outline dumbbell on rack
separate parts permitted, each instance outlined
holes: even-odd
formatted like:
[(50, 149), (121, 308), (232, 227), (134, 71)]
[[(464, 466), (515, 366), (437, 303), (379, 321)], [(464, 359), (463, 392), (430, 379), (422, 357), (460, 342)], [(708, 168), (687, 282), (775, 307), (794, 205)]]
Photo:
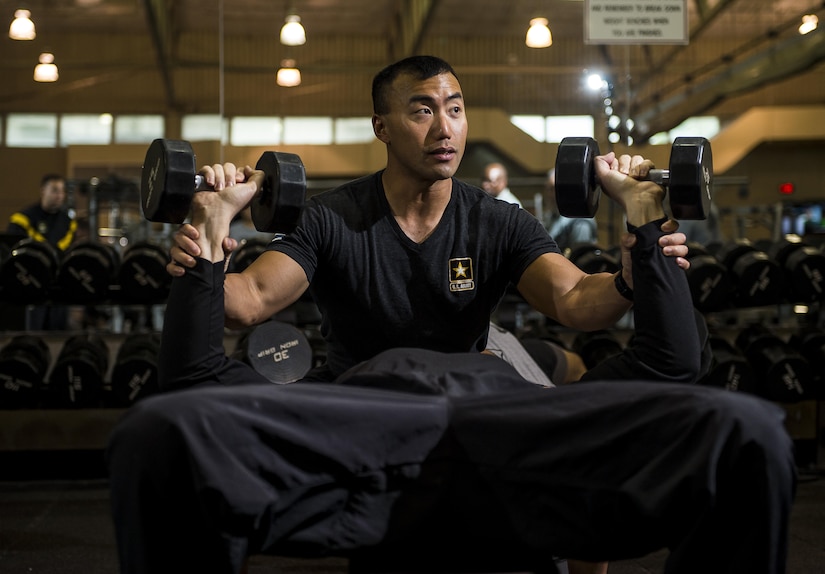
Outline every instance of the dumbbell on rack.
[(690, 262), (690, 267), (686, 273), (694, 307), (701, 312), (708, 312), (721, 310), (728, 306), (733, 286), (727, 270), (710, 251), (701, 244), (690, 242), (688, 244), (689, 251), (687, 258)]
[(117, 352), (111, 375), (111, 381), (107, 401), (112, 407), (128, 407), (146, 397), (160, 392), (158, 377), (158, 355), (160, 347), (160, 334), (153, 332), (134, 332), (125, 338)]
[(37, 241), (31, 238), (24, 238), (13, 245), (7, 258), (2, 263), (0, 267), (0, 286), (2, 286), (2, 296), (4, 300), (22, 303), (37, 303), (47, 300), (50, 296), (54, 286), (54, 282), (60, 260), (60, 255), (56, 249), (46, 242)]
[(784, 274), (785, 281), (789, 288), (788, 298), (794, 303), (810, 303), (825, 300), (825, 254), (814, 246), (804, 243), (799, 236), (788, 236), (775, 243), (768, 249), (768, 253), (779, 266)]
[(756, 374), (757, 382), (757, 389), (756, 393), (769, 400), (790, 403), (811, 398), (812, 376), (810, 364), (796, 349), (762, 324), (754, 323), (742, 329), (736, 337), (735, 344), (741, 350)]
[(154, 303), (163, 301), (167, 297), (172, 277), (166, 272), (167, 254), (160, 246), (146, 241), (139, 241), (126, 248), (117, 273), (117, 284), (119, 288), (119, 297), (122, 301), (130, 303)]
[[(708, 140), (700, 137), (677, 137), (673, 142), (668, 170), (657, 169), (651, 170), (646, 179), (661, 185), (667, 189), (672, 216), (677, 219), (706, 220), (710, 205), (713, 174), (711, 148)], [(561, 215), (574, 218), (593, 217), (598, 209), (601, 189), (595, 173), (593, 159), (600, 154), (597, 142), (591, 137), (567, 137), (562, 140), (559, 146), (556, 159), (555, 181), (557, 206)]]
[(78, 408), (99, 407), (103, 398), (105, 378), (109, 364), (109, 346), (100, 334), (92, 332), (83, 332), (70, 336), (63, 344), (50, 374), (48, 383), (44, 388), (44, 401), (47, 406), (53, 408)]
[[(201, 176), (196, 174), (195, 156), (190, 143), (182, 140), (155, 139), (149, 146), (143, 164), (141, 182), (141, 201), (144, 217), (150, 221), (169, 223), (182, 223), (188, 215), (194, 192), (212, 190)], [(265, 181), (250, 205), (254, 226), (260, 231), (276, 233), (288, 233), (294, 230), (305, 202), (306, 190), (305, 169), (298, 155), (289, 153), (266, 151), (256, 163), (256, 169), (265, 172)]]
[(747, 239), (741, 238), (719, 246), (714, 250), (713, 254), (727, 270), (732, 286), (731, 302), (736, 307), (756, 307), (776, 304), (781, 301), (785, 292), (783, 274), (778, 264), (763, 250), (753, 242)]
[(36, 406), (42, 382), (46, 375), (51, 359), (50, 349), (42, 337), (30, 334), (18, 334), (5, 344), (0, 351), (0, 408), (32, 408)]
[(607, 249), (597, 244), (585, 243), (580, 243), (572, 246), (568, 258), (581, 269), (586, 272), (591, 274), (604, 272), (609, 273), (615, 273), (621, 269), (620, 254), (617, 256), (613, 254)]
[(732, 391), (746, 392), (757, 394), (756, 376), (750, 364), (741, 351), (725, 338), (717, 334), (712, 334), (708, 339), (712, 354), (712, 360), (708, 372), (699, 380), (699, 384), (722, 388)]
[(94, 303), (101, 302), (108, 298), (111, 288), (115, 282), (117, 270), (120, 262), (120, 256), (113, 245), (90, 240), (85, 240), (76, 243), (67, 249), (62, 258), (56, 274), (56, 297), (63, 302), (74, 303)]

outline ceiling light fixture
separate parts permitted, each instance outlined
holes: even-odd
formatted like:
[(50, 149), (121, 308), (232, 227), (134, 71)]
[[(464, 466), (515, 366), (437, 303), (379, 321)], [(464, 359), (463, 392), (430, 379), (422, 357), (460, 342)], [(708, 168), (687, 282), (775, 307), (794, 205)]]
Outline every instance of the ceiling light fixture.
[(818, 27), (818, 17), (813, 14), (809, 14), (802, 17), (802, 23), (799, 27), (798, 30), (801, 35), (804, 35), (814, 30)]
[(33, 40), (36, 35), (34, 22), (30, 18), (30, 11), (21, 9), (15, 11), (14, 15), (14, 19), (11, 24), (9, 30), (9, 38), (16, 40)]
[(545, 18), (534, 18), (530, 20), (530, 27), (527, 32), (525, 41), (527, 46), (533, 48), (545, 48), (552, 45), (552, 37), (551, 32), (548, 26), (548, 20)]
[(294, 87), (300, 85), (301, 81), (301, 75), (300, 71), (296, 66), (295, 60), (291, 59), (284, 59), (281, 63), (281, 68), (277, 71), (276, 81), (279, 86), (286, 87)]
[(291, 14), (286, 17), (285, 22), (280, 32), (280, 40), (281, 44), (289, 46), (296, 46), (305, 44), (306, 40), (305, 30), (301, 24), (301, 20), (299, 16), (295, 14)]
[(39, 64), (36, 65), (33, 76), (35, 81), (40, 82), (55, 82), (58, 78), (58, 69), (54, 62), (54, 56), (50, 53), (41, 53), (39, 57)]

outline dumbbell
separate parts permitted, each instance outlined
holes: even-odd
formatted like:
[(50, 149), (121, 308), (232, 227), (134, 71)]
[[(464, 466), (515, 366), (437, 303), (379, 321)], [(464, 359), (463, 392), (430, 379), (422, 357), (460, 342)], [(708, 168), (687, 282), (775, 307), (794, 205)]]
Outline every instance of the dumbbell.
[(814, 246), (804, 243), (799, 236), (787, 236), (769, 247), (768, 253), (783, 271), (785, 280), (790, 289), (789, 300), (795, 303), (810, 303), (825, 300), (825, 254)]
[(254, 238), (256, 239), (250, 239), (243, 243), (231, 256), (229, 266), (229, 271), (234, 272), (240, 272), (247, 268), (257, 257), (265, 251), (270, 242), (269, 240)]
[(783, 273), (778, 264), (763, 250), (748, 239), (741, 238), (719, 246), (713, 254), (727, 270), (733, 287), (731, 302), (738, 307), (764, 306), (779, 303), (783, 298), (785, 294)]
[(686, 272), (689, 287), (694, 307), (701, 312), (708, 312), (721, 310), (728, 305), (733, 287), (727, 269), (704, 246), (690, 241), (687, 245), (689, 249), (687, 258), (690, 263), (690, 267)]
[(48, 405), (57, 408), (75, 408), (98, 407), (103, 398), (105, 377), (109, 366), (109, 347), (101, 335), (93, 332), (75, 334), (67, 338), (58, 355), (49, 377), (46, 398)]
[(2, 285), (2, 295), (5, 300), (23, 303), (38, 303), (48, 299), (54, 286), (54, 281), (60, 259), (60, 255), (56, 249), (46, 242), (37, 241), (31, 238), (24, 238), (13, 245), (9, 255), (0, 268), (0, 285)]
[(111, 286), (115, 283), (117, 270), (120, 260), (119, 254), (112, 245), (89, 240), (84, 240), (69, 247), (63, 256), (56, 275), (56, 296), (64, 302), (77, 303), (99, 303), (108, 298)]
[(51, 352), (45, 341), (39, 336), (28, 334), (20, 334), (15, 336), (0, 349), (0, 408), (31, 408), (36, 406), (39, 391), (48, 369), (51, 359)]
[(813, 383), (813, 390), (812, 394), (819, 400), (825, 400), (825, 329), (809, 326), (801, 329), (789, 337), (788, 344), (799, 351), (812, 367)]
[(277, 384), (291, 383), (303, 377), (313, 367), (313, 352), (308, 340), (302, 331), (288, 323), (276, 320), (269, 320), (244, 332), (238, 340), (232, 357), (246, 363), (271, 382)]
[(582, 243), (572, 246), (568, 258), (580, 268), (587, 273), (593, 274), (605, 272), (608, 273), (614, 273), (621, 269), (620, 256), (613, 255), (609, 250), (597, 244), (585, 243)]
[(760, 323), (754, 323), (742, 329), (736, 337), (735, 344), (741, 350), (756, 374), (757, 382), (757, 389), (756, 393), (769, 400), (790, 403), (810, 398), (812, 382), (811, 365), (795, 348)]
[(709, 338), (709, 342), (712, 353), (711, 365), (708, 371), (698, 382), (703, 385), (722, 388), (732, 391), (747, 392), (755, 395), (757, 391), (755, 373), (747, 360), (741, 351), (725, 338), (717, 334), (712, 334)]
[[(168, 223), (182, 223), (188, 215), (194, 193), (212, 189), (202, 176), (196, 174), (195, 155), (189, 142), (181, 140), (155, 139), (148, 148), (142, 169), (140, 196), (144, 217), (150, 221)], [(306, 182), (305, 169), (299, 156), (289, 153), (268, 151), (263, 153), (256, 165), (256, 169), (265, 172), (265, 181), (250, 205), (254, 225), (259, 231), (275, 233), (288, 233), (294, 230), (303, 207), (306, 194)]]
[(166, 299), (171, 282), (171, 276), (166, 272), (167, 254), (160, 246), (146, 241), (139, 241), (128, 247), (125, 251), (117, 273), (117, 284), (119, 288), (119, 296), (122, 301), (136, 303), (157, 303)]
[[(646, 179), (665, 187), (668, 193), (670, 209), (675, 219), (706, 220), (710, 207), (713, 173), (711, 148), (708, 140), (701, 137), (677, 137), (673, 142), (668, 170), (651, 169)], [(557, 206), (561, 215), (574, 218), (593, 217), (598, 209), (601, 189), (595, 173), (594, 158), (600, 154), (597, 142), (591, 137), (566, 137), (560, 142), (556, 159), (555, 182)]]
[(126, 337), (117, 352), (111, 376), (110, 393), (110, 401), (112, 407), (127, 407), (146, 397), (160, 392), (158, 377), (158, 355), (160, 347), (160, 334), (153, 332), (135, 332)]

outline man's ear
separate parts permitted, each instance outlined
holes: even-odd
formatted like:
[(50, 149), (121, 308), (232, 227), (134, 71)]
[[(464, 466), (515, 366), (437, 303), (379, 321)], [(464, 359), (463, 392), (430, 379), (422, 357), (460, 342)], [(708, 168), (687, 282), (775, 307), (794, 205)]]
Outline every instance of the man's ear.
[(385, 143), (389, 143), (389, 138), (386, 132), (386, 125), (382, 117), (375, 113), (372, 117), (372, 124), (374, 133), (377, 138), (381, 141)]

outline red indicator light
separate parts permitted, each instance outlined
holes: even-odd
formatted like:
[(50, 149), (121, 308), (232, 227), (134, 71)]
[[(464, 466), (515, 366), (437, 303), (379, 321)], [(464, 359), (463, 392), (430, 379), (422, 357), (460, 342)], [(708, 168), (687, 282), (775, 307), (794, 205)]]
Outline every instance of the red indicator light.
[(780, 183), (779, 190), (780, 194), (787, 195), (793, 194), (795, 190), (795, 185), (790, 182)]

